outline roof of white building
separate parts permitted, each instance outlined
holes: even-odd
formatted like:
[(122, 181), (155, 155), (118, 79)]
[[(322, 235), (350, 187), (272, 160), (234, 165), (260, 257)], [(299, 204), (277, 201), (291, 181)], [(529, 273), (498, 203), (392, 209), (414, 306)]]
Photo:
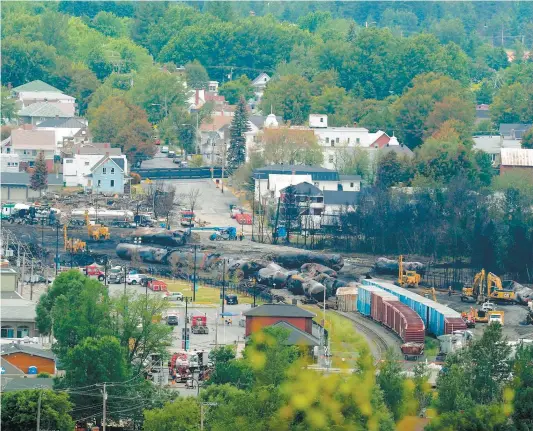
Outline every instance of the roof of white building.
[(59, 100), (68, 101), (73, 103), (75, 102), (75, 98), (71, 96), (65, 94), (58, 91), (21, 91), (17, 94), (19, 94), (19, 99), (26, 100), (30, 100), (34, 99), (39, 100), (50, 100), (48, 101)]
[(501, 151), (501, 165), (511, 166), (533, 167), (533, 149), (502, 148)]
[(55, 131), (51, 130), (36, 130), (14, 129), (11, 136), (12, 140), (12, 147), (16, 150), (20, 149), (22, 150), (26, 149), (37, 150), (55, 150), (56, 148)]
[(75, 118), (50, 118), (38, 124), (37, 128), (63, 128), (80, 129), (85, 127), (85, 124), (79, 120)]
[(498, 135), (492, 135), (490, 136), (477, 136), (473, 137), (474, 144), (473, 148), (479, 150), (483, 151), (490, 154), (499, 154), (502, 148), (514, 148), (521, 149), (521, 141), (514, 139), (505, 139)]
[(58, 107), (55, 104), (47, 102), (38, 102), (27, 106), (21, 109), (18, 113), (19, 116), (24, 117), (71, 117), (65, 113)]
[(60, 92), (60, 90), (40, 80), (35, 80), (13, 88), (12, 91), (17, 92), (27, 91), (42, 92)]

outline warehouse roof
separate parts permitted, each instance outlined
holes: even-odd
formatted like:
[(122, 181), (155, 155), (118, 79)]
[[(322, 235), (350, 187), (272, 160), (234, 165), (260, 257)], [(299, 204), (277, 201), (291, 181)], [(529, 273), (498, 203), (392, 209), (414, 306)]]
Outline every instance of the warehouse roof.
[(501, 148), (501, 165), (508, 166), (512, 166), (533, 167), (533, 149), (504, 148)]
[(358, 203), (360, 194), (359, 192), (349, 191), (341, 191), (323, 190), (324, 202), (325, 205), (355, 205)]
[(245, 316), (262, 317), (296, 317), (311, 318), (315, 317), (315, 314), (291, 304), (264, 304), (243, 313)]
[(55, 361), (56, 357), (52, 351), (39, 348), (35, 347), (31, 347), (26, 345), (13, 342), (9, 344), (4, 344), (0, 346), (0, 356), (5, 356), (16, 353), (24, 353), (32, 356), (36, 356), (44, 358), (53, 360)]
[(17, 298), (7, 298), (3, 297), (0, 306), (2, 321), (10, 321), (33, 322), (36, 318), (36, 304), (35, 302)]
[[(25, 172), (0, 172), (0, 183), (3, 185), (25, 185), (29, 187), (31, 175)], [(48, 185), (63, 185), (63, 180), (62, 175), (48, 174)]]
[(280, 327), (289, 331), (289, 335), (287, 340), (284, 344), (291, 345), (296, 345), (319, 346), (319, 339), (287, 322), (282, 321), (271, 326), (275, 327)]

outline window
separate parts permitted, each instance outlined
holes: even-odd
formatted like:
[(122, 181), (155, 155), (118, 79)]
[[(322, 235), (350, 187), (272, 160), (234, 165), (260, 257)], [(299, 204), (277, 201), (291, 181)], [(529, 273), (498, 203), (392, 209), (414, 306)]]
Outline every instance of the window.
[(85, 166), (89, 166), (90, 162), (88, 161), (86, 161), (85, 164)]
[(111, 168), (110, 171), (111, 174), (114, 174), (115, 173), (115, 169), (113, 168)]
[(326, 143), (329, 143), (329, 137), (324, 138), (326, 139)]
[(74, 163), (73, 162), (73, 160), (71, 159), (67, 159), (66, 158), (65, 163), (70, 164)]
[(106, 167), (102, 168), (102, 173), (105, 175), (107, 173), (107, 169), (105, 168)]
[(6, 154), (10, 154), (11, 152), (11, 148), (7, 147), (6, 150)]
[(34, 165), (34, 161), (30, 161), (29, 163), (29, 167), (33, 167)]
[(334, 162), (334, 158), (333, 155), (330, 155), (328, 159), (329, 163), (333, 163)]
[(314, 182), (314, 185), (317, 187), (319, 187), (319, 182)]
[(37, 154), (37, 150), (33, 150), (32, 153), (33, 156), (36, 156)]
[(10, 326), (2, 326), (0, 332), (0, 336), (3, 338), (14, 338), (14, 328), (13, 328)]
[(348, 136), (347, 141), (348, 145), (350, 143), (350, 139)]
[(350, 188), (354, 188), (354, 184), (352, 181), (350, 184)]
[(331, 143), (331, 147), (334, 147), (335, 146), (335, 142), (332, 138)]
[(339, 143), (339, 137), (336, 138), (336, 143)]
[(341, 183), (338, 183), (337, 187), (337, 191), (343, 191), (343, 187)]
[(17, 329), (17, 333), (16, 338), (21, 338), (28, 337), (30, 332), (30, 328), (27, 326), (18, 326)]
[(323, 123), (323, 117), (320, 117), (320, 122)]
[(360, 138), (356, 138), (356, 144), (360, 144)]
[(110, 182), (110, 186), (113, 187), (115, 186), (115, 180), (111, 180)]
[(97, 187), (100, 187), (101, 185), (101, 180), (98, 180), (97, 183)]

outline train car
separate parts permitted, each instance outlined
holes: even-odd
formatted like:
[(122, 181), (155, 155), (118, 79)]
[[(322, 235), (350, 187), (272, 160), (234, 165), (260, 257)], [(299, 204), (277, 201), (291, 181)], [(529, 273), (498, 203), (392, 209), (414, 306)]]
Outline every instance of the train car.
[(398, 297), (378, 287), (368, 285), (364, 285), (359, 288), (358, 293), (357, 308), (360, 313), (380, 323), (397, 334), (404, 342), (424, 343), (425, 333), (425, 326), (422, 320), (415, 311), (411, 309), (400, 301)]
[(365, 279), (361, 282), (365, 285), (380, 288), (398, 297), (400, 301), (416, 312), (420, 317), (424, 323), (429, 333), (438, 336), (451, 333), (458, 330), (466, 330), (466, 324), (462, 319), (460, 313), (444, 305), (423, 297), (413, 292), (395, 285), (389, 282), (377, 279)]

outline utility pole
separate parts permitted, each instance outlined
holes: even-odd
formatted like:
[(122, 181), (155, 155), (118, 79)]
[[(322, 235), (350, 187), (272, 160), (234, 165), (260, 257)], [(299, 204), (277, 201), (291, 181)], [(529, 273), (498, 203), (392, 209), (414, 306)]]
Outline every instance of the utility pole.
[(30, 282), (30, 302), (33, 298), (33, 294), (34, 278), (33, 279), (34, 273), (34, 260), (32, 257), (31, 263)]
[(197, 245), (194, 245), (194, 260), (193, 279), (193, 302), (195, 301), (196, 283), (196, 277), (197, 265), (196, 261), (197, 253)]
[(216, 314), (215, 331), (215, 349), (219, 348), (218, 347), (218, 311)]
[(224, 314), (225, 298), (225, 284), (226, 266), (226, 260), (224, 257), (223, 264), (223, 268), (222, 293), (222, 314)]
[(103, 431), (107, 430), (106, 429), (106, 414), (107, 400), (106, 383), (103, 383), (103, 420), (102, 418)]
[(41, 410), (42, 394), (42, 390), (40, 390), (39, 393), (38, 403), (37, 414), (37, 425), (36, 430), (39, 431), (40, 431), (40, 422)]
[(124, 295), (126, 295), (127, 285), (127, 280), (126, 282), (127, 274), (127, 267), (128, 266), (124, 265)]
[(23, 257), (22, 275), (22, 282), (20, 294), (21, 296), (23, 295), (23, 291), (25, 279), (26, 263), (26, 252), (24, 252)]
[(185, 317), (184, 321), (185, 325), (184, 330), (184, 337), (183, 335), (184, 341), (184, 350), (187, 351), (188, 343), (187, 325), (188, 301), (189, 297), (185, 297), (186, 306), (185, 313)]
[(56, 245), (55, 264), (55, 275), (57, 278), (59, 266), (59, 221), (57, 221), (56, 224)]

